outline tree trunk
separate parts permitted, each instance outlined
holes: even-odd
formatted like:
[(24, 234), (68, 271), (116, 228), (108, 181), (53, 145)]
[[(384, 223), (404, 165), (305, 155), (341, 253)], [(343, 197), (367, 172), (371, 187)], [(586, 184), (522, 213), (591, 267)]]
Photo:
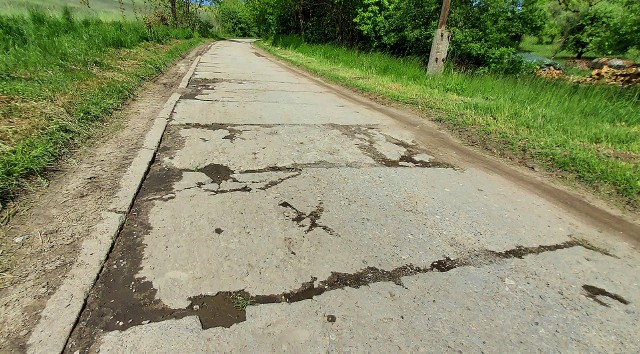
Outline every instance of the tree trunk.
[(176, 1), (178, 0), (169, 0), (171, 13), (173, 24), (175, 26), (177, 26), (178, 22), (177, 10), (177, 6)]
[(188, 25), (191, 28), (193, 24), (191, 21), (192, 19), (191, 13), (191, 9), (190, 4), (191, 6), (191, 0), (186, 0), (185, 2), (186, 6), (185, 13), (187, 17)]
[(303, 0), (300, 0), (299, 5), (299, 13), (300, 31), (301, 36), (304, 40), (304, 11), (303, 6), (304, 8)]

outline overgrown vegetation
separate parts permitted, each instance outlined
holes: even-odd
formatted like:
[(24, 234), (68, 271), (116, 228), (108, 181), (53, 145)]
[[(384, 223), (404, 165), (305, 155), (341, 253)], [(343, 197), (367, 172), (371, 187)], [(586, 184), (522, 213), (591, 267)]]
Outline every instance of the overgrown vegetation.
[[(259, 31), (263, 36), (273, 38), (297, 33), (307, 43), (331, 43), (345, 45), (363, 50), (376, 50), (388, 52), (400, 56), (418, 56), (426, 61), (440, 12), (441, 0), (360, 0), (338, 1), (260, 0), (248, 0), (247, 5), (254, 14)], [(486, 67), (496, 71), (520, 71), (521, 61), (513, 56), (523, 35), (536, 32), (537, 2), (520, 0), (459, 0), (453, 5), (448, 27), (453, 32), (450, 59), (458, 65), (468, 68)]]
[[(531, 35), (542, 43), (554, 44), (554, 51), (568, 51), (580, 58), (589, 52), (595, 55), (623, 55), (630, 51), (640, 51), (640, 2), (633, 0), (457, 0), (452, 3), (451, 12), (447, 26), (452, 33), (452, 38), (449, 59), (457, 68), (506, 73), (514, 73), (529, 70), (519, 56), (515, 56), (524, 38)], [(439, 16), (442, 0), (247, 0), (246, 5), (252, 16), (258, 34), (265, 38), (275, 38), (281, 36), (296, 35), (308, 43), (320, 44), (327, 43), (343, 45), (365, 51), (373, 50), (385, 52), (398, 56), (415, 56), (427, 61), (434, 32)]]
[(399, 58), (384, 53), (355, 51), (332, 45), (306, 44), (296, 37), (284, 37), (273, 45), (259, 44), (270, 52), (310, 71), (356, 89), (377, 94), (415, 107), (434, 119), (444, 123), (464, 135), (466, 139), (502, 156), (518, 160), (534, 168), (540, 167), (556, 173), (566, 180), (582, 183), (615, 201), (636, 210), (640, 207), (640, 90), (613, 87), (577, 85), (564, 82), (551, 82), (526, 75), (514, 76), (460, 72), (450, 70), (440, 77), (427, 76), (420, 59), (411, 57)]
[(566, 50), (575, 54), (578, 59), (583, 57), (588, 51), (601, 55), (622, 55), (631, 50), (640, 50), (640, 2), (633, 0), (555, 0), (546, 2), (546, 10), (545, 27), (538, 34), (539, 42), (544, 43), (550, 43), (559, 42), (558, 50)]
[(221, 31), (224, 35), (235, 37), (248, 37), (255, 36), (256, 32), (252, 17), (244, 1), (238, 0), (219, 0), (214, 7), (213, 5), (209, 10), (214, 22), (219, 24)]
[(74, 144), (89, 137), (97, 122), (122, 104), (143, 81), (153, 77), (167, 65), (202, 41), (195, 29), (138, 21), (104, 21), (93, 18), (76, 19), (67, 7), (60, 16), (55, 16), (33, 9), (27, 16), (15, 15), (0, 15), (0, 112), (0, 196), (4, 201), (23, 185), (25, 177), (38, 175)]

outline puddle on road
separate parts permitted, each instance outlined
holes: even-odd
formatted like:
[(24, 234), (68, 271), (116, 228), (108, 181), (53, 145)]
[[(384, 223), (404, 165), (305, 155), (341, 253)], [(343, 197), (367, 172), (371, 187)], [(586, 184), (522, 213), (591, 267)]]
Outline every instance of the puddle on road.
[(215, 296), (201, 295), (189, 298), (191, 302), (185, 311), (189, 312), (189, 315), (197, 315), (203, 329), (222, 327), (228, 328), (237, 323), (246, 321), (246, 305), (239, 304), (236, 299), (249, 299), (249, 294), (243, 291), (237, 292), (218, 292)]

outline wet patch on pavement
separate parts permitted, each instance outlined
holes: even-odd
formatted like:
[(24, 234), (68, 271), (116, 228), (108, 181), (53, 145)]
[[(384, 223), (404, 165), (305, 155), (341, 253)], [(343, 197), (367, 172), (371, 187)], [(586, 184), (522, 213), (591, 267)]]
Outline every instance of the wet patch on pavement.
[[(441, 168), (448, 168), (457, 169), (457, 167), (447, 162), (439, 161), (427, 151), (421, 148), (416, 144), (407, 142), (393, 137), (387, 134), (381, 133), (374, 127), (370, 127), (359, 125), (355, 126), (343, 125), (330, 125), (335, 129), (352, 138), (361, 141), (357, 145), (360, 150), (375, 161), (387, 167), (393, 167), (397, 168), (402, 167)], [(383, 137), (385, 142), (394, 145), (405, 152), (397, 159), (392, 159), (380, 151), (376, 145), (376, 134), (378, 138)]]
[(213, 163), (215, 164), (210, 164), (201, 168), (197, 171), (203, 173), (212, 180), (212, 182), (219, 185), (226, 181), (232, 181), (237, 182), (237, 180), (232, 176), (235, 172), (226, 166)]
[[(168, 128), (176, 131), (183, 128), (202, 129), (215, 131), (219, 130), (223, 130), (227, 131), (227, 135), (221, 138), (233, 142), (242, 134), (242, 130), (236, 128), (237, 126), (230, 125), (226, 124), (209, 124), (189, 123), (184, 124), (175, 124)], [(208, 141), (207, 139), (203, 141)]]
[(201, 295), (189, 298), (192, 303), (183, 311), (190, 312), (189, 315), (197, 315), (203, 329), (219, 327), (229, 328), (234, 324), (246, 321), (246, 307), (249, 302), (245, 300), (247, 305), (240, 303), (244, 299), (249, 299), (249, 294), (243, 291), (238, 292), (218, 292), (215, 296)]
[[(320, 282), (314, 276), (297, 289), (277, 294), (252, 295), (243, 290), (219, 292), (215, 294), (200, 294), (188, 298), (189, 305), (183, 308), (171, 308), (157, 298), (158, 291), (150, 280), (135, 275), (141, 272), (145, 247), (144, 238), (153, 228), (149, 221), (149, 213), (155, 203), (175, 198), (175, 194), (186, 189), (197, 188), (213, 195), (225, 193), (265, 191), (301, 174), (305, 168), (320, 168), (347, 167), (360, 168), (384, 166), (394, 168), (457, 168), (449, 163), (439, 161), (415, 144), (381, 133), (375, 126), (331, 126), (354, 141), (361, 152), (373, 160), (376, 164), (326, 162), (319, 159), (314, 162), (240, 170), (216, 162), (192, 169), (180, 169), (170, 165), (178, 150), (185, 148), (186, 138), (180, 134), (181, 129), (202, 129), (229, 132), (222, 139), (241, 145), (246, 126), (258, 130), (276, 127), (265, 125), (190, 124), (169, 126), (160, 148), (113, 249), (100, 274), (78, 322), (67, 344), (67, 352), (87, 352), (103, 332), (123, 331), (134, 326), (197, 315), (203, 329), (231, 326), (247, 320), (246, 311), (247, 307), (281, 303), (293, 303), (312, 299), (327, 292), (347, 288), (362, 288), (374, 283), (389, 282), (403, 287), (402, 278), (431, 272), (446, 272), (463, 267), (478, 267), (516, 258), (575, 247), (581, 247), (596, 251), (573, 239), (564, 243), (534, 247), (518, 247), (504, 251), (479, 250), (455, 259), (445, 257), (424, 266), (407, 264), (388, 270), (371, 266), (352, 273), (332, 272), (330, 276)], [(318, 228), (332, 236), (340, 236), (334, 229), (321, 223), (324, 207), (322, 202), (309, 212), (303, 211), (284, 199), (278, 205), (284, 209), (285, 216), (300, 227), (306, 235)], [(606, 296), (621, 302), (626, 301), (622, 297), (594, 287), (584, 287), (596, 302), (602, 303), (597, 296)], [(202, 173), (201, 180), (195, 179), (192, 186), (176, 190), (177, 183), (184, 185), (185, 173)], [(200, 90), (210, 89), (212, 84), (197, 81), (193, 83)], [(223, 234), (224, 230), (218, 227), (211, 231), (218, 235)], [(288, 244), (290, 254), (297, 254)]]

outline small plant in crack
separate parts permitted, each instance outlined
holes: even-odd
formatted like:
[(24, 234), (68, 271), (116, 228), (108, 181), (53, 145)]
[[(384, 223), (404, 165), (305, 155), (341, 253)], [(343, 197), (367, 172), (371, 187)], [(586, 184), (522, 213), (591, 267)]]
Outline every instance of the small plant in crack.
[(253, 305), (253, 300), (249, 297), (245, 297), (241, 294), (236, 294), (231, 297), (234, 307), (235, 307), (241, 310), (244, 310), (249, 306)]

